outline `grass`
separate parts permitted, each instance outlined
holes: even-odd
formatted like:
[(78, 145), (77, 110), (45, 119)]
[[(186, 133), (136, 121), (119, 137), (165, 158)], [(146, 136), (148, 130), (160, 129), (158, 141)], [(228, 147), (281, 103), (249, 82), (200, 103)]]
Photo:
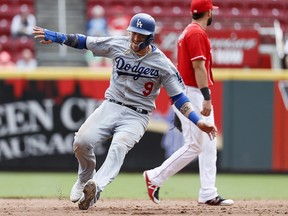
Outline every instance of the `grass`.
[[(0, 198), (51, 198), (68, 199), (71, 188), (77, 177), (76, 173), (67, 173), (13, 172), (0, 172)], [(218, 174), (217, 179), (217, 187), (220, 194), (224, 197), (228, 197), (234, 199), (281, 199), (288, 200), (288, 189), (287, 185), (288, 179), (288, 175), (264, 174)], [(101, 195), (102, 198), (118, 198), (147, 199), (146, 189), (143, 180), (142, 173), (120, 173), (118, 177), (109, 185), (106, 188)], [(163, 199), (176, 198), (184, 198), (197, 199), (200, 185), (198, 174), (187, 174), (179, 173), (168, 180), (163, 186), (160, 191), (160, 195)]]

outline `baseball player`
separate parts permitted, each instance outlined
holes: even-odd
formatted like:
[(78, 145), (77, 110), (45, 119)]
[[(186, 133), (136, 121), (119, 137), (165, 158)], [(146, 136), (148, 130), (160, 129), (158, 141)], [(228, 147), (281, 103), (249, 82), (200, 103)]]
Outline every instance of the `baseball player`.
[[(192, 0), (191, 4), (192, 22), (184, 30), (178, 40), (178, 69), (182, 77), (185, 84), (185, 93), (190, 100), (197, 113), (201, 113), (204, 119), (214, 125), (214, 117), (209, 88), (213, 85), (213, 78), (211, 68), (212, 62), (210, 42), (205, 31), (206, 27), (210, 25), (212, 21), (212, 10), (217, 7), (213, 6), (212, 0)], [(168, 158), (161, 166), (144, 172), (144, 178), (146, 182), (149, 197), (154, 203), (160, 203), (159, 194), (159, 189), (168, 178), (181, 170), (192, 161), (198, 157), (199, 161), (200, 181), (201, 185), (198, 202), (199, 204), (216, 205), (231, 205), (235, 202), (230, 199), (225, 199), (218, 195), (215, 185), (216, 177), (216, 157), (217, 153), (216, 144), (216, 139), (209, 139), (196, 127), (184, 118), (177, 109), (173, 106), (174, 110), (181, 122), (184, 138), (184, 145)]]
[[(146, 13), (140, 13), (133, 16), (127, 29), (131, 34), (127, 36), (101, 37), (91, 37), (79, 34), (65, 34), (38, 27), (34, 28), (35, 38), (41, 39), (39, 43), (46, 44), (57, 43), (62, 44), (79, 49), (87, 49), (92, 51), (95, 56), (101, 56), (113, 59), (113, 67), (109, 86), (105, 93), (105, 99), (101, 105), (92, 113), (75, 134), (73, 145), (73, 150), (79, 163), (78, 178), (71, 190), (70, 199), (73, 202), (78, 202), (79, 209), (86, 210), (98, 200), (101, 193), (109, 183), (115, 179), (119, 172), (124, 160), (125, 156), (134, 146), (140, 140), (147, 129), (149, 119), (152, 112), (155, 108), (155, 100), (160, 91), (162, 85), (174, 103), (176, 108), (199, 128), (207, 134), (212, 139), (216, 136), (217, 130), (215, 126), (199, 118), (189, 100), (183, 92), (184, 87), (182, 79), (177, 70), (172, 63), (158, 48), (151, 44), (153, 40), (155, 31), (155, 19)], [(109, 139), (112, 136), (112, 142), (105, 160), (99, 170), (95, 171), (96, 160), (93, 148)]]

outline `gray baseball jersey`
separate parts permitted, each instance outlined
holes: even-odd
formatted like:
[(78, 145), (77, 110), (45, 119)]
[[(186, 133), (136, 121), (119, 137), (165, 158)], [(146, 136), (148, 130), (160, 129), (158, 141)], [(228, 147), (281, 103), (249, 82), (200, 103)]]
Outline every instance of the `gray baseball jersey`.
[(130, 48), (130, 36), (116, 36), (114, 37), (87, 37), (86, 45), (88, 50), (91, 50), (95, 56), (101, 56), (111, 58), (113, 59), (113, 69), (110, 80), (110, 85), (105, 94), (105, 98), (114, 100), (146, 110), (150, 113), (155, 109), (155, 98), (159, 95), (161, 86), (163, 86), (170, 97), (179, 94), (183, 91), (184, 87), (181, 76), (171, 61), (158, 49), (154, 46), (152, 46), (152, 51), (143, 57), (138, 57)]

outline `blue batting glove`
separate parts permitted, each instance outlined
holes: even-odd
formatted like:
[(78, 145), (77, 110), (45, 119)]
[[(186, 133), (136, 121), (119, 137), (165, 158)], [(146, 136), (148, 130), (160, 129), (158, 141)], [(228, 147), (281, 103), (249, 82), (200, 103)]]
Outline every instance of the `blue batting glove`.
[(63, 44), (66, 40), (66, 35), (62, 33), (58, 32), (56, 32), (46, 29), (44, 29), (45, 36), (44, 39), (46, 41), (50, 40), (55, 43)]

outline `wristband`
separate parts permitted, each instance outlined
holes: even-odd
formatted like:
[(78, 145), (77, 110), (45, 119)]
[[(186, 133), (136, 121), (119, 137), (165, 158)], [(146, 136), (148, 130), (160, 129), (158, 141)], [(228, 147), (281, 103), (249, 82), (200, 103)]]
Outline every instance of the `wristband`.
[(81, 34), (67, 34), (67, 40), (63, 43), (66, 45), (74, 48), (81, 49), (87, 49), (86, 44), (86, 36)]
[(193, 111), (188, 115), (188, 119), (192, 121), (196, 126), (197, 124), (200, 119), (199, 115), (194, 111)]
[(79, 34), (78, 35), (78, 44), (77, 48), (80, 49), (87, 49), (86, 45), (86, 41), (87, 37), (85, 35)]
[(204, 98), (204, 100), (210, 100), (210, 92), (208, 87), (203, 87), (205, 88), (201, 88), (200, 90)]

